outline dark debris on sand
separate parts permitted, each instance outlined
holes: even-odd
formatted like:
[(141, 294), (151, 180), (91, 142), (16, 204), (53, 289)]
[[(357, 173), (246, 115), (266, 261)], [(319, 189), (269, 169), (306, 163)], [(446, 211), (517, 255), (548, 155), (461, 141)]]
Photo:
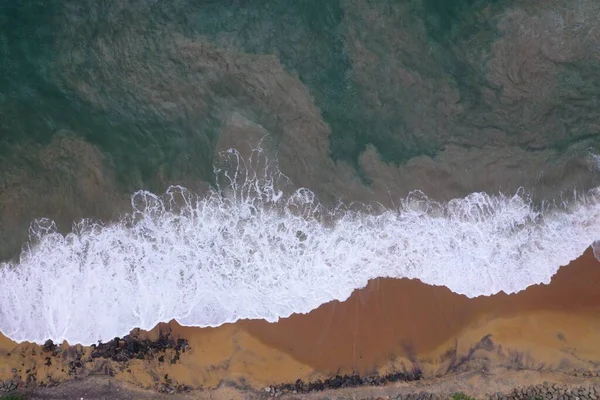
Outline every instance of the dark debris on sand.
[[(68, 371), (69, 375), (77, 375), (77, 371), (84, 367), (84, 362), (90, 362), (96, 359), (105, 359), (123, 363), (136, 359), (141, 360), (152, 360), (156, 359), (160, 362), (169, 362), (174, 365), (180, 359), (180, 355), (190, 348), (187, 339), (172, 339), (169, 334), (161, 334), (157, 340), (141, 339), (135, 336), (129, 335), (122, 338), (116, 337), (108, 342), (104, 343), (100, 342), (96, 345), (92, 345), (91, 359), (85, 355), (83, 350), (76, 350), (77, 346), (66, 349), (63, 355), (66, 360), (70, 360), (68, 363)], [(47, 340), (44, 345), (42, 351), (47, 354), (45, 361), (45, 366), (51, 366), (53, 357), (62, 352), (51, 340)], [(30, 370), (33, 377), (30, 379), (35, 379), (34, 371)], [(168, 353), (167, 350), (173, 350)]]
[[(354, 400), (358, 399), (367, 400), (476, 400), (544, 400), (548, 399), (559, 400), (600, 400), (600, 387), (598, 384), (586, 383), (579, 385), (572, 386), (563, 384), (552, 384), (545, 382), (542, 384), (517, 387), (506, 393), (500, 392), (485, 395), (478, 397), (472, 397), (461, 392), (456, 392), (452, 393), (442, 392), (437, 393), (424, 391), (391, 395), (385, 397), (357, 397), (356, 394), (352, 394), (321, 397), (324, 400)], [(270, 396), (278, 396), (283, 394), (283, 392), (276, 392), (274, 387), (265, 388)], [(348, 379), (358, 382), (357, 377), (335, 377), (337, 378)], [(298, 391), (291, 393), (301, 393)]]
[(394, 382), (408, 382), (417, 381), (422, 378), (422, 373), (418, 368), (411, 372), (398, 372), (385, 375), (373, 375), (364, 377), (356, 374), (352, 375), (339, 375), (323, 380), (319, 380), (312, 382), (305, 382), (299, 379), (294, 383), (276, 385), (265, 388), (265, 392), (273, 396), (285, 393), (292, 393), (297, 394), (351, 387), (366, 386), (379, 386)]
[[(62, 349), (50, 340), (46, 341), (41, 350), (44, 357), (44, 365), (50, 367), (54, 365), (76, 380), (86, 378), (89, 374), (101, 371), (108, 376), (114, 376), (114, 367), (123, 370), (127, 369), (129, 360), (149, 360), (167, 363), (176, 364), (180, 359), (180, 355), (191, 349), (186, 339), (178, 338), (172, 338), (169, 333), (161, 333), (157, 340), (143, 339), (134, 334), (121, 338), (117, 337), (105, 343), (100, 342), (91, 346), (91, 353), (81, 345), (69, 346)], [(59, 384), (49, 375), (41, 376), (35, 365), (25, 370), (26, 378), (23, 382), (18, 374), (21, 370), (13, 369), (13, 378), (5, 383), (0, 381), (0, 391), (8, 392), (16, 390), (35, 390), (41, 388), (50, 388)], [(187, 392), (191, 387), (174, 383), (166, 374), (164, 380), (157, 383), (156, 390), (168, 394)], [(31, 355), (36, 355), (35, 348), (31, 350)], [(118, 363), (117, 365), (111, 365), (108, 360)], [(102, 361), (97, 364), (93, 361)], [(27, 357), (23, 352), (22, 357)]]
[[(160, 363), (167, 363), (176, 364), (180, 359), (180, 355), (190, 349), (188, 341), (181, 338), (175, 339), (171, 337), (169, 333), (161, 334), (157, 340), (143, 339), (134, 334), (122, 338), (116, 337), (105, 344), (101, 342), (91, 346), (91, 354), (81, 345), (70, 346), (62, 348), (54, 344), (52, 340), (47, 340), (41, 349), (44, 360), (43, 364), (47, 367), (60, 368), (72, 378), (77, 379), (85, 378), (91, 372), (103, 371), (105, 375), (114, 376), (113, 366), (106, 362), (92, 363), (96, 360), (110, 360), (120, 364), (115, 367), (125, 370), (130, 360), (154, 360)], [(0, 381), (0, 391), (10, 391), (18, 389), (29, 389), (44, 387), (52, 387), (58, 384), (50, 375), (40, 374), (36, 365), (25, 369), (25, 381), (19, 375), (23, 370), (13, 368), (13, 377), (5, 383)], [(188, 391), (190, 388), (184, 385), (177, 385), (167, 381), (159, 385), (158, 390), (167, 393)], [(35, 347), (31, 349), (31, 355), (36, 356), (38, 351)], [(28, 356), (23, 349), (20, 356), (24, 358)]]
[(57, 347), (53, 342), (51, 339), (47, 340), (43, 346), (43, 352), (49, 353), (53, 353), (53, 355), (56, 355)]
[[(157, 358), (159, 362), (168, 361), (174, 365), (180, 358), (180, 354), (189, 349), (188, 340), (179, 338), (175, 340), (168, 334), (160, 336), (157, 340), (153, 341), (148, 339), (140, 339), (136, 337), (128, 335), (122, 338), (117, 337), (106, 343), (99, 342), (97, 345), (92, 345), (93, 349), (91, 355), (92, 359), (100, 358), (109, 359), (119, 362), (125, 362), (134, 359), (140, 359), (140, 360)], [(171, 349), (176, 353), (172, 358), (166, 360), (164, 352)]]

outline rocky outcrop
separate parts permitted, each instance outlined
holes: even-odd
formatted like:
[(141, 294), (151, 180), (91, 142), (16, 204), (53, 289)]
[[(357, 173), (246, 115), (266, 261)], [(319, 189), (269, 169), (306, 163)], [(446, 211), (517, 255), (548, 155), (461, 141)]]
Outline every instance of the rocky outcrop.
[(294, 384), (285, 384), (269, 386), (264, 389), (266, 393), (272, 396), (277, 396), (287, 393), (300, 394), (327, 390), (363, 386), (376, 386), (396, 382), (412, 382), (420, 380), (422, 376), (421, 370), (415, 369), (413, 371), (407, 372), (398, 372), (380, 376), (378, 375), (361, 377), (360, 375), (346, 375), (342, 376), (338, 375), (334, 377), (323, 380), (305, 382), (299, 379)]

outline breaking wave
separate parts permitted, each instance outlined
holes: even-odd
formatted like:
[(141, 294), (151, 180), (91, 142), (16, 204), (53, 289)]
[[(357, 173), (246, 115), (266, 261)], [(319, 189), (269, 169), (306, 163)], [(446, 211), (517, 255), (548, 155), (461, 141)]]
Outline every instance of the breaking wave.
[(443, 204), (428, 199), (423, 193), (412, 193), (394, 209), (363, 205), (324, 207), (308, 189), (291, 190), (286, 177), (257, 150), (246, 163), (234, 149), (222, 154), (229, 167), (215, 171), (218, 184), (204, 193), (191, 193), (183, 187), (172, 187), (161, 197), (143, 190), (132, 195), (132, 212), (117, 223), (105, 224), (87, 220), (77, 223), (68, 235), (57, 233), (53, 221), (39, 219), (31, 227), (31, 243), (23, 250), (19, 263), (0, 265), (0, 330), (12, 340), (42, 342), (47, 339), (88, 344), (126, 334), (133, 328), (152, 329), (157, 323), (176, 319), (184, 325), (215, 326), (241, 319), (264, 319), (271, 322), (294, 313), (305, 313), (332, 299), (342, 300), (375, 277), (416, 278), (428, 284), (442, 285), (470, 297), (520, 291), (533, 284), (548, 283), (557, 269), (581, 255), (600, 233), (600, 190), (595, 189), (565, 204), (533, 205), (523, 191), (511, 196), (476, 193)]

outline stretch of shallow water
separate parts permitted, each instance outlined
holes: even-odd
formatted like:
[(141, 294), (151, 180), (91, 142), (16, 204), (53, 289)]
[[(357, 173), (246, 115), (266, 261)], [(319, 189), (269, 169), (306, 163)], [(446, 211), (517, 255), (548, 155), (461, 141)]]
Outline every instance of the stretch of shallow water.
[[(345, 300), (351, 292), (377, 277), (416, 278), (433, 285), (441, 285), (471, 297), (501, 292), (514, 293), (536, 283), (547, 283), (559, 267), (580, 256), (600, 233), (600, 190), (593, 190), (567, 205), (533, 207), (523, 192), (510, 196), (491, 196), (480, 192), (442, 204), (430, 201), (422, 193), (413, 193), (394, 210), (341, 206), (326, 211), (310, 191), (303, 188), (286, 195), (276, 184), (283, 179), (274, 165), (258, 173), (239, 163), (232, 174), (217, 170), (224, 185), (199, 196), (174, 186), (161, 197), (143, 190), (133, 195), (131, 214), (120, 222), (105, 225), (82, 220), (68, 236), (56, 232), (51, 221), (40, 220), (31, 231), (35, 243), (22, 253), (19, 264), (1, 265), (0, 329), (13, 340), (42, 342), (47, 339), (87, 344), (127, 334), (134, 326), (149, 330), (159, 322), (174, 319), (185, 325), (216, 326), (241, 319), (260, 318), (273, 321), (294, 313), (305, 313), (330, 300)], [(234, 150), (226, 154), (235, 161), (240, 157)]]

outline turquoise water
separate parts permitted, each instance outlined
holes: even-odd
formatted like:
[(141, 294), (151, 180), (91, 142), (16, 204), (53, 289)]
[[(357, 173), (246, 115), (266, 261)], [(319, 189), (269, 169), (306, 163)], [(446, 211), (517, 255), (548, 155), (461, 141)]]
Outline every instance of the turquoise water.
[[(308, 264), (292, 262), (300, 256), (292, 251), (279, 254), (287, 268), (309, 277), (314, 268), (333, 268), (332, 278), (348, 268), (356, 273), (338, 291), (306, 294), (322, 284), (307, 280), (279, 309), (261, 313), (261, 291), (250, 294), (257, 309), (246, 310), (250, 317), (275, 318), (297, 308), (306, 310), (332, 298), (343, 298), (348, 291), (376, 276), (414, 277), (472, 295), (515, 290), (547, 280), (560, 265), (541, 256), (541, 249), (559, 252), (567, 263), (596, 239), (596, 192), (600, 179), (600, 42), (599, 3), (589, 0), (546, 2), (464, 1), (188, 1), (8, 1), (0, 5), (0, 257), (25, 271), (37, 267), (33, 260), (72, 259), (73, 264), (47, 265), (45, 271), (67, 281), (72, 265), (86, 265), (71, 240), (87, 242), (98, 258), (114, 260), (114, 265), (89, 264), (93, 272), (136, 264), (127, 254), (140, 252), (159, 272), (168, 267), (145, 253), (145, 238), (167, 235), (153, 226), (151, 234), (125, 230), (136, 212), (141, 190), (161, 196), (172, 185), (184, 186), (194, 200), (183, 209), (201, 219), (238, 215), (240, 204), (213, 202), (201, 211), (189, 205), (214, 194), (229, 200), (236, 187), (216, 186), (233, 167), (223, 160), (222, 152), (235, 147), (244, 160), (252, 149), (262, 149), (256, 172), (263, 173), (267, 158), (282, 194), (266, 199), (257, 191), (255, 210), (296, 210), (294, 190), (306, 187), (302, 207), (314, 206), (306, 220), (318, 223), (339, 204), (361, 203), (359, 216), (335, 213), (312, 227), (314, 238)], [(181, 223), (169, 204), (154, 217), (168, 233), (172, 223), (182, 229), (168, 240), (182, 240), (192, 253), (204, 254), (204, 228), (194, 219)], [(445, 237), (447, 222), (464, 217), (469, 222), (460, 233), (474, 248), (451, 242), (433, 248), (421, 238)], [(486, 271), (488, 287), (454, 280), (452, 273), (461, 258), (466, 265)], [(215, 320), (198, 313), (187, 322), (217, 324), (245, 311), (219, 301)], [(387, 251), (366, 239), (384, 233), (405, 241), (387, 252), (395, 257), (372, 262)], [(331, 223), (365, 231), (362, 244), (325, 230)], [(247, 256), (213, 260), (209, 270), (254, 264)], [(342, 265), (320, 264), (322, 248), (332, 247)], [(421, 226), (408, 217), (412, 204), (426, 204)], [(379, 226), (369, 219), (392, 210), (400, 214)], [(144, 324), (186, 313), (178, 309), (162, 316), (146, 315)], [(203, 261), (192, 257), (180, 267), (191, 274)], [(506, 262), (515, 267), (512, 281), (497, 269)], [(441, 265), (437, 257), (453, 261), (439, 271), (429, 271), (427, 265)], [(411, 220), (414, 241), (398, 232)], [(1, 311), (21, 295), (15, 292), (2, 299)], [(259, 254), (280, 240), (276, 229)], [(404, 252), (430, 254), (434, 258), (412, 259)], [(478, 244), (484, 235), (490, 245), (498, 235), (497, 249)], [(121, 241), (110, 254), (113, 228)], [(424, 193), (416, 203), (407, 200), (416, 190)], [(17, 286), (24, 275), (3, 277)], [(135, 323), (124, 317), (116, 331)], [(89, 336), (104, 332), (100, 327), (89, 327)], [(558, 228), (574, 236), (559, 240)], [(161, 249), (171, 262), (175, 249)], [(346, 246), (362, 248), (366, 253), (351, 253)], [(229, 233), (215, 241), (226, 247)], [(253, 247), (240, 235), (240, 248)], [(358, 275), (359, 258), (368, 266)], [(20, 326), (17, 338), (30, 337)], [(290, 226), (302, 229), (304, 222), (293, 221)], [(61, 236), (73, 231), (78, 240)], [(276, 267), (263, 260), (265, 271)]]

